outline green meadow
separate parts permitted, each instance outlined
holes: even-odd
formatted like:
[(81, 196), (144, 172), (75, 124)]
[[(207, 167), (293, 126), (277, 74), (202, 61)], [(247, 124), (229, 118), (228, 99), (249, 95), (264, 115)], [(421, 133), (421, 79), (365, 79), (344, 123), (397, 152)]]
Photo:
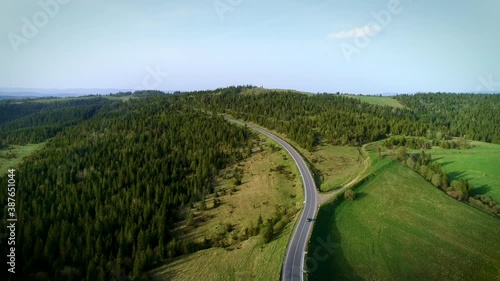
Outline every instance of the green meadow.
[(372, 96), (352, 95), (347, 95), (347, 96), (358, 99), (364, 102), (371, 104), (385, 106), (389, 106), (397, 108), (403, 108), (404, 106), (397, 100), (390, 97), (378, 96)]
[(500, 145), (481, 142), (471, 142), (474, 148), (468, 149), (444, 149), (436, 147), (428, 151), (449, 175), (452, 179), (466, 178), (474, 187), (471, 194), (484, 194), (492, 197), (495, 201), (500, 202)]
[[(500, 235), (500, 220), (445, 195), (413, 171), (388, 157), (381, 160), (371, 151), (372, 164), (369, 178), (355, 189), (357, 194), (355, 201), (345, 201), (341, 198), (325, 205), (320, 209), (308, 250), (308, 280), (496, 280), (500, 279)], [(331, 242), (328, 249), (324, 245), (330, 238)]]
[(21, 162), (24, 158), (30, 155), (42, 147), (46, 143), (40, 143), (38, 144), (30, 144), (22, 146), (11, 146), (5, 149), (0, 150), (0, 175), (6, 174), (8, 169), (16, 169)]

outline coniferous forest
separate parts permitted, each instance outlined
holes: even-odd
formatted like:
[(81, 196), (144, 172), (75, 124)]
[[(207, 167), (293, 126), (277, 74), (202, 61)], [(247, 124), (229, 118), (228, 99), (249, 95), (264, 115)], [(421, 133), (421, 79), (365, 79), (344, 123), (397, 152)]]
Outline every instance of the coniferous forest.
[(339, 93), (334, 94), (320, 93), (313, 95), (308, 95), (293, 91), (264, 90), (259, 88), (242, 86), (195, 93), (192, 96), (193, 102), (197, 102), (199, 106), (233, 115), (237, 118), (253, 122), (285, 134), (305, 148), (312, 150), (321, 140), (336, 145), (359, 145), (381, 139), (388, 135), (422, 136), (439, 141), (443, 139), (466, 136), (468, 139), (496, 143), (500, 143), (500, 120), (499, 108), (500, 102), (500, 95), (432, 94), (402, 95), (395, 97), (406, 107), (401, 109), (387, 106), (372, 105)]
[[(405, 107), (397, 108), (369, 104), (345, 95), (320, 93), (311, 95), (290, 91), (266, 90), (251, 86), (240, 86), (207, 91), (167, 94), (156, 91), (119, 94), (134, 97), (125, 101), (96, 97), (48, 102), (27, 100), (0, 101), (0, 146), (47, 142), (45, 146), (23, 162), (16, 172), (19, 189), (17, 199), (19, 227), (17, 249), (23, 278), (39, 280), (120, 280), (124, 275), (137, 278), (166, 258), (211, 246), (209, 241), (203, 245), (176, 240), (170, 231), (174, 223), (182, 219), (179, 213), (181, 207), (200, 201), (213, 192), (214, 178), (220, 170), (249, 156), (254, 138), (249, 129), (227, 122), (220, 114), (226, 114), (282, 133), (305, 149), (313, 150), (322, 142), (338, 145), (358, 146), (394, 135), (423, 137), (438, 144), (457, 137), (500, 144), (500, 95), (425, 94), (403, 95), (395, 97)], [(435, 185), (447, 189), (448, 181), (441, 179)], [(1, 208), (1, 217), (6, 218), (6, 208)], [(4, 191), (0, 200), (6, 202)], [(7, 182), (4, 175), (0, 182)]]
[[(172, 239), (168, 230), (178, 219), (178, 208), (202, 199), (205, 195), (211, 193), (213, 177), (219, 169), (243, 158), (251, 138), (248, 129), (230, 124), (221, 117), (197, 111), (173, 97), (152, 97), (128, 103), (116, 102), (105, 104), (90, 120), (82, 121), (76, 126), (65, 128), (40, 151), (18, 169), (18, 220), (24, 222), (18, 232), (21, 241), (17, 249), (18, 253), (22, 253), (21, 266), (25, 279), (71, 280), (84, 278), (88, 280), (119, 280), (122, 275), (138, 276), (165, 257), (168, 244)], [(72, 111), (70, 107), (42, 113), (47, 121), (36, 126), (57, 126), (64, 120), (79, 119), (80, 111)], [(46, 136), (44, 131), (40, 131), (35, 140)], [(23, 142), (24, 138), (6, 140)], [(33, 120), (31, 115), (20, 120)], [(179, 249), (180, 253), (194, 249)], [(180, 245), (184, 247), (193, 247), (193, 245)], [(2, 208), (2, 218), (6, 215)], [(29, 122), (18, 122), (23, 125)]]

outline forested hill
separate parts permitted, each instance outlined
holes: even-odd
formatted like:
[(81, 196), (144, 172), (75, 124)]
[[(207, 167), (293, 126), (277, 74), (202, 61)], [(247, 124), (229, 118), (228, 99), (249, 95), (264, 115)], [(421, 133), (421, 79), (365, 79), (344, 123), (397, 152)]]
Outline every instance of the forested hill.
[(0, 140), (9, 144), (14, 144), (21, 145), (29, 143), (38, 143), (54, 136), (63, 129), (77, 124), (92, 117), (106, 104), (110, 103), (109, 100), (102, 98), (95, 98), (91, 99), (63, 100), (59, 102), (44, 103), (39, 101), (16, 101), (14, 100), (0, 101)]
[(238, 118), (251, 121), (285, 134), (305, 148), (312, 149), (322, 140), (333, 144), (348, 145), (358, 145), (383, 138), (387, 135), (425, 136), (438, 142), (446, 138), (465, 136), (470, 139), (488, 142), (500, 143), (500, 117), (499, 113), (500, 95), (428, 94), (395, 96), (406, 108), (395, 108), (369, 104), (345, 95), (335, 94), (325, 94), (307, 95), (292, 91), (269, 90), (246, 86), (241, 86), (193, 93), (190, 94), (195, 104), (208, 110), (230, 114)]
[(403, 104), (412, 109), (416, 115), (423, 119), (436, 124), (445, 124), (447, 128), (447, 133), (452, 136), (466, 135), (469, 139), (500, 144), (500, 95), (484, 94), (446, 94), (426, 93), (428, 94), (400, 95), (395, 98)]
[[(234, 125), (224, 120), (218, 113), (229, 114), (239, 119), (251, 121), (282, 133), (302, 146), (312, 150), (322, 141), (343, 145), (357, 145), (384, 138), (388, 135), (424, 136), (438, 143), (450, 137), (465, 136), (471, 139), (500, 143), (499, 111), (500, 95), (469, 95), (431, 94), (394, 97), (406, 107), (398, 108), (369, 104), (348, 96), (337, 94), (305, 94), (295, 91), (269, 90), (248, 86), (240, 86), (201, 92), (179, 93), (168, 95), (155, 91), (120, 93), (114, 96), (56, 100), (0, 101), (0, 151), (10, 146), (48, 141), (43, 148), (25, 160), (16, 171), (17, 186), (16, 203), (19, 223), (17, 251), (19, 271), (23, 280), (120, 280), (124, 275), (136, 278), (164, 258), (191, 252), (212, 245), (209, 239), (200, 244), (176, 240), (170, 232), (172, 224), (184, 218), (180, 214), (181, 208), (202, 201), (213, 192), (214, 178), (220, 169), (236, 163), (252, 153), (253, 136), (247, 128)], [(6, 192), (1, 192), (0, 201), (6, 202)], [(7, 216), (6, 207), (1, 209), (2, 218)], [(0, 182), (8, 182), (5, 175)], [(4, 218), (0, 227), (6, 227)]]
[[(247, 128), (235, 126), (219, 116), (211, 115), (195, 110), (176, 96), (169, 95), (139, 99), (128, 102), (108, 102), (102, 110), (91, 118), (72, 127), (66, 128), (48, 142), (44, 148), (24, 162), (16, 172), (18, 191), (16, 198), (18, 209), (18, 236), (17, 253), (19, 272), (23, 280), (119, 280), (124, 276), (136, 277), (168, 255), (192, 251), (195, 246), (188, 243), (172, 244), (172, 237), (169, 232), (173, 223), (179, 220), (179, 207), (201, 200), (212, 192), (214, 177), (220, 169), (238, 161), (246, 156), (251, 145), (251, 136)], [(6, 202), (6, 192), (1, 192), (0, 201)], [(6, 208), (1, 208), (1, 217), (6, 219)], [(26, 125), (23, 117), (16, 124)], [(8, 255), (3, 248), (2, 257)], [(5, 229), (5, 219), (0, 226)], [(5, 175), (0, 182), (7, 182)]]

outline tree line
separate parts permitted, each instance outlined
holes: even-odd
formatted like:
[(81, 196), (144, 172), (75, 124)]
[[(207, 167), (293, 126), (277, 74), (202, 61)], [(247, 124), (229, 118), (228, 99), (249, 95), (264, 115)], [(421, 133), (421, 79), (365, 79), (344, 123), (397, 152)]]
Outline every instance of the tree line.
[(473, 146), (465, 139), (461, 138), (451, 139), (447, 139), (441, 138), (440, 140), (434, 139), (429, 140), (425, 137), (418, 137), (396, 136), (392, 136), (385, 140), (381, 143), (386, 147), (390, 149), (394, 147), (398, 147), (403, 146), (409, 149), (430, 149), (434, 146), (438, 146), (445, 149), (469, 149)]
[(40, 143), (54, 136), (65, 128), (73, 126), (91, 118), (101, 110), (109, 101), (103, 98), (94, 98), (92, 99), (81, 99), (65, 101), (49, 102), (45, 103), (40, 101), (25, 100), (19, 101), (9, 101), (0, 102), (0, 142), (4, 144), (15, 145), (24, 145), (30, 143)]
[(439, 133), (443, 133), (455, 137), (459, 137), (466, 136), (467, 139), (500, 144), (500, 127), (496, 124), (500, 124), (500, 116), (499, 112), (500, 100), (500, 95), (496, 94), (462, 94), (440, 93), (420, 93), (413, 95), (400, 95), (395, 98), (410, 109), (423, 120), (434, 125), (438, 130), (440, 125), (446, 130), (440, 132), (436, 130), (428, 132), (432, 135)]
[(400, 146), (395, 151), (396, 158), (408, 167), (421, 175), (425, 179), (437, 188), (439, 188), (450, 197), (460, 201), (468, 202), (472, 205), (488, 213), (500, 216), (500, 205), (487, 195), (481, 195), (479, 194), (471, 195), (473, 187), (468, 180), (462, 178), (455, 180), (451, 180), (447, 173), (441, 169), (440, 165), (433, 162), (431, 155), (423, 151), (420, 153), (407, 153), (405, 146)]

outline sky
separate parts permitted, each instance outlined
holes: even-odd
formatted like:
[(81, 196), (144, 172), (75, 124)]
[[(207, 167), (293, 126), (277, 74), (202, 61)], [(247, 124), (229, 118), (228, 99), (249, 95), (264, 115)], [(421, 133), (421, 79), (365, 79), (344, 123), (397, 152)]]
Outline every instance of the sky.
[(339, 92), (357, 94), (444, 92), (500, 91), (500, 0), (463, 1), (397, 0), (278, 0), (272, 1), (250, 0), (41, 0), (0, 1), (0, 87), (65, 89), (78, 88), (117, 88), (122, 89), (197, 90), (248, 84), (270, 88), (292, 89), (310, 92)]

